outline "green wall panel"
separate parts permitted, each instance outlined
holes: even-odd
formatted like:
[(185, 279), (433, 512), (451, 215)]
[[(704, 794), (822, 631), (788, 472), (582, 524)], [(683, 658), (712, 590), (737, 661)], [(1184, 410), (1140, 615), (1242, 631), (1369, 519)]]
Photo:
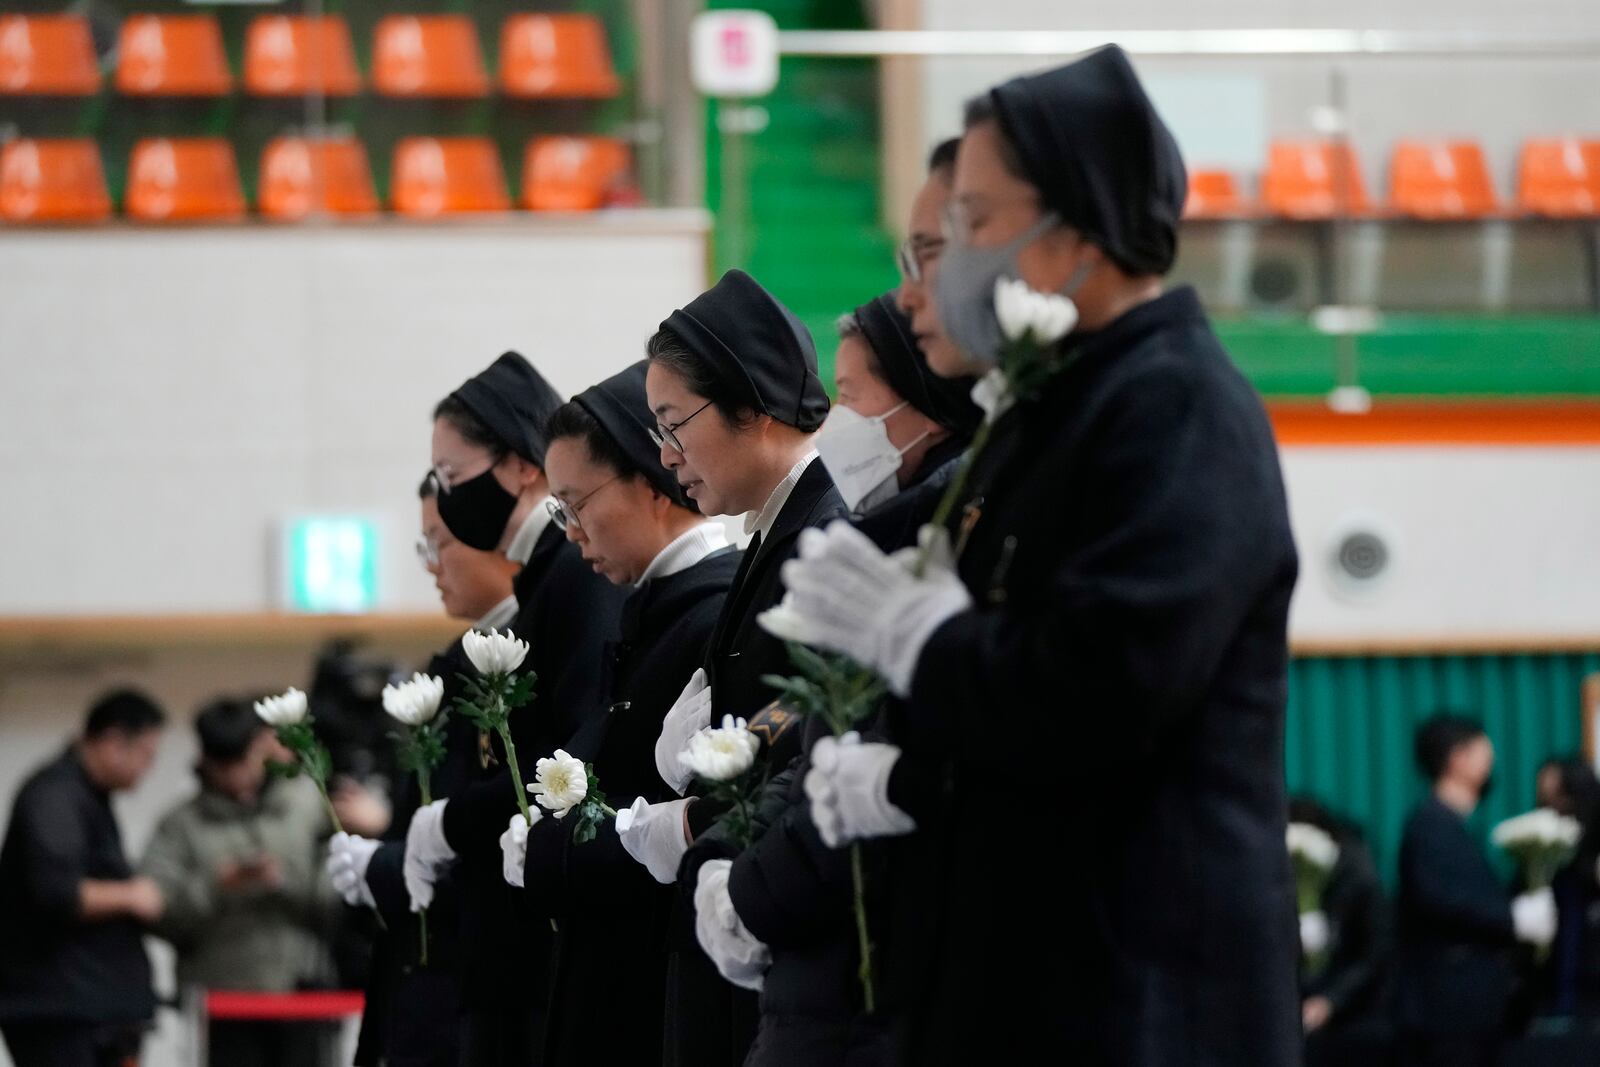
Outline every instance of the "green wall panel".
[(1580, 694), (1583, 678), (1600, 670), (1600, 650), (1593, 653), (1296, 658), (1291, 667), (1285, 760), (1289, 790), (1313, 795), (1366, 830), (1385, 878), (1392, 882), (1404, 818), (1426, 789), (1412, 758), (1412, 731), (1435, 711), (1452, 710), (1482, 719), (1498, 751), (1494, 790), (1471, 822), (1483, 836), (1496, 822), (1532, 807), (1536, 769), (1546, 758), (1578, 753), (1582, 739)]

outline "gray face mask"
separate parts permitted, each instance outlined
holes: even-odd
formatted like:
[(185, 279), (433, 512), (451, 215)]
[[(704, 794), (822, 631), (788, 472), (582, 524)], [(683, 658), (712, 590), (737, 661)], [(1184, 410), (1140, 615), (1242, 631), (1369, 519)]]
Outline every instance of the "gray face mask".
[(976, 248), (957, 240), (949, 241), (940, 256), (933, 296), (946, 336), (971, 358), (991, 365), (997, 362), (1002, 336), (994, 305), (995, 284), (999, 279), (1020, 277), (1016, 259), (1023, 248), (1058, 224), (1060, 220), (1052, 213), (1046, 213), (1010, 242), (996, 247)]

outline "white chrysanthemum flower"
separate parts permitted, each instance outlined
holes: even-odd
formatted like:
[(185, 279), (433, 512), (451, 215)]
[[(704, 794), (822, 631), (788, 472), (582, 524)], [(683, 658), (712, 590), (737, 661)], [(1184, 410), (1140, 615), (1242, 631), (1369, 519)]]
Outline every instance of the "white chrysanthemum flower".
[(432, 721), (438, 713), (444, 690), (442, 679), (417, 673), (410, 680), (397, 685), (386, 685), (382, 692), (382, 702), (385, 712), (407, 727), (417, 727)]
[(528, 787), (536, 796), (538, 804), (551, 812), (554, 818), (561, 819), (573, 808), (582, 803), (587, 795), (588, 779), (586, 764), (559, 748), (552, 757), (539, 759), (536, 765), (535, 782)]
[(296, 688), (290, 687), (286, 692), (280, 695), (262, 699), (254, 704), (255, 713), (265, 722), (274, 728), (278, 728), (299, 724), (306, 719), (308, 712), (308, 703), (306, 695)]
[(1037, 345), (1048, 345), (1067, 335), (1078, 322), (1078, 310), (1072, 299), (1056, 294), (1038, 292), (1019, 279), (1001, 279), (996, 280), (994, 299), (996, 315), (1003, 333), (1014, 343), (1030, 337)]
[(757, 623), (767, 632), (780, 640), (808, 644), (816, 644), (816, 634), (805, 617), (795, 610), (790, 594), (785, 594), (783, 600), (777, 605), (758, 614)]
[(1331, 835), (1320, 828), (1306, 823), (1289, 823), (1286, 835), (1288, 850), (1291, 855), (1299, 857), (1311, 864), (1324, 870), (1331, 870), (1337, 862), (1340, 854), (1340, 848)]
[(463, 648), (474, 667), (483, 675), (507, 675), (520, 666), (529, 651), (528, 642), (516, 640), (514, 633), (509, 629), (502, 635), (494, 628), (486, 634), (470, 630), (462, 636)]
[(1497, 846), (1509, 850), (1528, 845), (1573, 847), (1577, 844), (1582, 834), (1581, 824), (1574, 817), (1562, 815), (1551, 808), (1541, 808), (1506, 820), (1497, 825), (1492, 832), (1492, 840)]
[(721, 728), (704, 728), (694, 735), (679, 757), (680, 763), (700, 778), (711, 781), (729, 781), (745, 773), (753, 764), (760, 745), (760, 739), (748, 730), (745, 719), (725, 716)]

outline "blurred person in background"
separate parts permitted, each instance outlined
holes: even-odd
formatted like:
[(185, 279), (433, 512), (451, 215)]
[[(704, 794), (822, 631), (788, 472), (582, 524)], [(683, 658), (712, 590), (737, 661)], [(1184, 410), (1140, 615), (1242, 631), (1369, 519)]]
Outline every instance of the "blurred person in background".
[(1548, 888), (1510, 900), (1466, 822), (1488, 790), (1495, 759), (1494, 747), (1480, 723), (1457, 715), (1439, 714), (1421, 724), (1415, 734), (1415, 757), (1432, 790), (1407, 819), (1400, 851), (1398, 1020), (1409, 1061), (1419, 1067), (1465, 1067), (1495, 1064), (1504, 1041), (1508, 1009), (1516, 985), (1511, 955), (1518, 943), (1548, 947), (1556, 933), (1555, 897)]
[(155, 1006), (149, 963), (142, 941), (144, 929), (163, 915), (162, 891), (152, 879), (135, 875), (125, 855), (110, 795), (134, 789), (150, 770), (166, 716), (146, 695), (126, 690), (106, 694), (90, 709), (81, 735), (59, 756), (26, 780), (16, 796), (0, 859), (0, 1027), (15, 1067), (123, 1067), (135, 1063)]
[[(1339, 847), (1339, 856), (1324, 891), (1321, 910), (1328, 920), (1326, 945), (1302, 944), (1301, 989), (1307, 1067), (1378, 1066), (1391, 1061), (1394, 1041), (1388, 1003), (1393, 963), (1393, 916), (1370, 850), (1359, 830), (1307, 796), (1290, 798), (1290, 821), (1311, 824), (1330, 834)], [(1326, 961), (1312, 971), (1307, 958), (1316, 954)]]
[(1591, 765), (1579, 756), (1548, 759), (1540, 768), (1536, 778), (1537, 804), (1577, 819), (1583, 831), (1573, 860), (1556, 875), (1552, 888), (1558, 916), (1556, 941), (1535, 982), (1538, 1009), (1541, 1014), (1589, 1019), (1600, 1018), (1600, 869), (1600, 784)]
[[(224, 698), (207, 704), (196, 717), (199, 792), (164, 815), (141, 863), (141, 871), (160, 886), (167, 906), (153, 930), (175, 946), (178, 982), (181, 988), (279, 993), (330, 986), (334, 976), (327, 942), (337, 913), (337, 898), (320, 874), (323, 843), (332, 829), (314, 784), (302, 777), (284, 778), (269, 775), (269, 762), (287, 764), (294, 759), (246, 700)], [(326, 1024), (215, 1020), (208, 1027), (209, 1060), (218, 1067), (275, 1067), (323, 1062)]]

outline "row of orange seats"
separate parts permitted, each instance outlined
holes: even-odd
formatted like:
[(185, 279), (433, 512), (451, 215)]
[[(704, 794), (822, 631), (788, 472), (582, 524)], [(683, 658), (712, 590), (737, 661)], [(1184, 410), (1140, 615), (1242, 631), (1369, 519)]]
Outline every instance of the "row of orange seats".
[[(498, 79), (500, 93), (517, 98), (609, 98), (618, 95), (619, 85), (602, 24), (593, 16), (577, 14), (521, 14), (508, 18), (501, 28)], [(467, 15), (395, 16), (379, 21), (373, 39), (372, 86), (378, 93), (393, 97), (482, 98), (491, 90), (475, 24)], [(114, 81), (116, 91), (129, 96), (204, 97), (225, 95), (234, 88), (218, 21), (212, 15), (133, 15), (121, 23)], [(251, 22), (246, 39), (243, 83), (248, 93), (269, 98), (319, 93), (336, 97), (356, 94), (362, 85), (348, 26), (340, 16), (311, 17), (264, 15)], [(75, 15), (0, 15), (0, 94), (79, 96), (97, 94), (102, 79), (86, 18)]]
[[(247, 214), (232, 144), (220, 138), (154, 138), (137, 142), (130, 155), (125, 210), (127, 217), (148, 222), (228, 221)], [(0, 220), (23, 223), (104, 221), (113, 214), (97, 143), (87, 139), (38, 140), (16, 140), (0, 147)], [(314, 214), (363, 215), (380, 211), (366, 152), (357, 140), (283, 137), (266, 146), (260, 165), (259, 211), (270, 219), (295, 220)], [(390, 197), (397, 213), (417, 217), (510, 210), (512, 205), (498, 151), (487, 137), (410, 137), (395, 146)], [(526, 148), (520, 205), (534, 211), (586, 211), (638, 202), (626, 145), (611, 138), (558, 136), (536, 138)]]
[(1327, 219), (1337, 217), (1374, 217), (1385, 213), (1423, 219), (1483, 219), (1512, 212), (1559, 218), (1600, 218), (1600, 141), (1568, 137), (1529, 140), (1519, 154), (1515, 202), (1507, 206), (1497, 196), (1482, 146), (1472, 141), (1407, 141), (1397, 144), (1390, 164), (1388, 205), (1375, 207), (1368, 196), (1356, 155), (1347, 142), (1283, 141), (1271, 144), (1258, 202), (1245, 197), (1238, 177), (1229, 171), (1199, 170), (1191, 174), (1186, 216), (1193, 218), (1232, 218), (1264, 213), (1295, 219)]

